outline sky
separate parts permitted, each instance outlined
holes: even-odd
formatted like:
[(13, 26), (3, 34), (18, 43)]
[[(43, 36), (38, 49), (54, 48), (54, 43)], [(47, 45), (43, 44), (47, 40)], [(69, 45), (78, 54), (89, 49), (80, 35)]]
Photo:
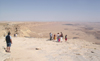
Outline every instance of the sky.
[(72, 21), (77, 22), (75, 21), (79, 22), (77, 21), (82, 22), (100, 22), (100, 0), (0, 0), (0, 21)]

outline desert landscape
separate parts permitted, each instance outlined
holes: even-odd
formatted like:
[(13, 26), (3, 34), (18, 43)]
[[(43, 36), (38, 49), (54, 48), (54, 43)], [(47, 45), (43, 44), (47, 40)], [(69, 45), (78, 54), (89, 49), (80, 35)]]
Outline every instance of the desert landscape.
[[(3, 61), (85, 61), (100, 61), (100, 42), (100, 23), (98, 22), (0, 22), (0, 55), (0, 60)], [(57, 40), (54, 40), (50, 41), (49, 39), (49, 35), (50, 31), (53, 35), (62, 32), (65, 37), (66, 34), (68, 39), (66, 43), (64, 37), (63, 38), (63, 42), (57, 42)], [(6, 46), (5, 37), (9, 31), (11, 32), (12, 40), (13, 41), (11, 49), (11, 53), (9, 53), (5, 52)], [(17, 33), (18, 36), (16, 37), (14, 37), (14, 33), (15, 34)]]

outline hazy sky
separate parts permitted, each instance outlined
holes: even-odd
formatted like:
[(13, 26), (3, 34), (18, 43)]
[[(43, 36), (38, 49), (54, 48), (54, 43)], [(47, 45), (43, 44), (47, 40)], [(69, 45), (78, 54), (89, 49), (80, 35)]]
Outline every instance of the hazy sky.
[(90, 22), (100, 22), (100, 0), (0, 0), (0, 21), (83, 21), (87, 22), (85, 21)]

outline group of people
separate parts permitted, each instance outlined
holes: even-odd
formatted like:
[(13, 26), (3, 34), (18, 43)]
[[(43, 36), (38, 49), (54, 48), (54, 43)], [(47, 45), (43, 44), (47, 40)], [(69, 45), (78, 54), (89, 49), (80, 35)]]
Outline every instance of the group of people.
[(13, 37), (17, 37), (17, 33), (13, 35), (15, 36)]
[[(50, 40), (54, 39), (55, 41), (57, 39), (58, 42), (62, 41), (60, 42), (64, 41), (62, 40), (63, 38), (63, 33), (61, 32), (60, 36), (58, 32), (56, 37), (56, 35), (55, 33), (53, 37), (53, 35), (50, 31)], [(6, 39), (7, 47), (7, 48), (6, 52), (10, 52), (10, 48), (12, 43), (12, 40), (10, 34), (12, 33), (8, 32), (8, 34), (5, 39)], [(65, 35), (65, 41), (67, 41), (67, 35)], [(15, 36), (15, 35), (14, 34), (14, 36)], [(17, 35), (16, 36), (17, 38)]]
[[(56, 40), (57, 38), (57, 42), (60, 42), (61, 41), (62, 43), (63, 39), (63, 33), (61, 31), (61, 34), (57, 33), (57, 37), (55, 33), (54, 36), (50, 31), (50, 35), (49, 33), (50, 37), (50, 40)], [(67, 41), (67, 35), (65, 35), (65, 41)]]

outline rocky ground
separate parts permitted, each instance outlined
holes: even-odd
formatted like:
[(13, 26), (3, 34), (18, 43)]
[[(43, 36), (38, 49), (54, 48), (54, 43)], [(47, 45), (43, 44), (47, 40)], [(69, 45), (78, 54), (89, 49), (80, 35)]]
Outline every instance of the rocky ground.
[(6, 53), (4, 48), (6, 47), (6, 43), (5, 43), (3, 38), (0, 39), (0, 43), (3, 43), (1, 44), (0, 44), (1, 48), (0, 46), (0, 60), (3, 61), (100, 61), (100, 53), (99, 55), (100, 51), (100, 45), (97, 45), (93, 43), (88, 42), (84, 40), (78, 39), (68, 39), (68, 41), (66, 42), (63, 40), (62, 44), (61, 42), (56, 42), (56, 39), (55, 41), (53, 40), (51, 41), (46, 38), (26, 38), (16, 37), (18, 38), (13, 38), (13, 43), (11, 49), (11, 53)]

